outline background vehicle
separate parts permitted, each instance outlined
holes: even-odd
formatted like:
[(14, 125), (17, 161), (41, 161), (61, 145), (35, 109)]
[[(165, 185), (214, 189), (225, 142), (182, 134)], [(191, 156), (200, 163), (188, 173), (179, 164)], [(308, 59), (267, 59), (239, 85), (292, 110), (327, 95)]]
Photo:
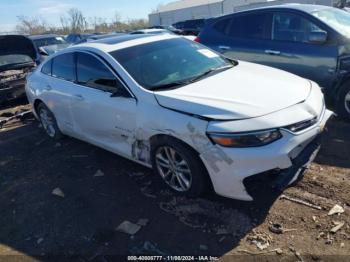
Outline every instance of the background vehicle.
[[(133, 35), (142, 34), (154, 35), (167, 34), (174, 34), (172, 35), (176, 34), (171, 31), (164, 29), (142, 29), (129, 33)], [(191, 35), (181, 35), (185, 38), (192, 41), (195, 41), (196, 37), (197, 36)]]
[(36, 50), (31, 40), (24, 36), (18, 35), (5, 35), (0, 37), (0, 105), (15, 98), (23, 96), (25, 93), (24, 85), (25, 87), (26, 76), (35, 68), (37, 57)]
[(161, 26), (157, 26), (149, 27), (149, 29), (164, 29), (172, 32), (178, 35), (182, 35), (183, 33), (183, 31), (179, 29), (178, 29), (171, 25), (169, 26), (165, 26), (159, 25)]
[(131, 34), (150, 34), (154, 35), (159, 34), (172, 34), (174, 33), (170, 31), (165, 29), (139, 29), (141, 30), (137, 30), (130, 33)]
[(81, 40), (81, 41), (75, 43), (75, 44), (79, 44), (89, 42), (98, 40), (107, 38), (123, 35), (126, 33), (111, 33), (109, 34), (95, 34), (90, 36), (86, 38)]
[(33, 41), (35, 46), (36, 46), (38, 56), (40, 57), (40, 61), (43, 62), (47, 57), (48, 56), (62, 49), (66, 48), (71, 45), (65, 41), (63, 37), (56, 35), (52, 34), (49, 34), (45, 35), (33, 35), (28, 37)]
[(330, 7), (313, 5), (302, 5), (293, 4), (257, 9), (233, 14), (210, 20), (199, 36), (198, 41), (229, 57), (258, 63), (282, 69), (314, 81), (322, 87), (328, 101), (336, 105), (338, 114), (350, 120), (350, 51), (348, 47), (350, 43), (350, 14), (342, 10)]
[(253, 200), (244, 179), (272, 170), (283, 169), (276, 184), (282, 189), (296, 180), (306, 164), (311, 160), (319, 146), (318, 137), (332, 113), (326, 109), (322, 93), (317, 84), (289, 73), (255, 64), (230, 60), (203, 46), (175, 35), (126, 35), (97, 41), (68, 48), (52, 56), (28, 77), (27, 95), (47, 134), (54, 139), (64, 134), (72, 136), (128, 158), (153, 169), (173, 191), (183, 195), (198, 196), (210, 188), (210, 183), (219, 195), (244, 200)]
[(96, 34), (84, 34), (72, 33), (74, 34), (69, 34), (69, 35), (65, 37), (66, 42), (71, 44), (75, 44), (81, 42), (83, 42), (90, 37), (94, 36)]
[(181, 30), (183, 35), (198, 35), (205, 25), (206, 21), (205, 19), (195, 19), (193, 20), (188, 20), (180, 22), (173, 24), (174, 27)]

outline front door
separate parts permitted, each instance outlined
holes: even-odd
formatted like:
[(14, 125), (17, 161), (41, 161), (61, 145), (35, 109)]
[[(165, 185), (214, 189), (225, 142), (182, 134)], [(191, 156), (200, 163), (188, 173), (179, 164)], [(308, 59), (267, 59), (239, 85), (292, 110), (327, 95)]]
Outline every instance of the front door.
[[(127, 90), (120, 91), (125, 88), (114, 73), (108, 67), (104, 62), (97, 57), (89, 53), (79, 52), (77, 55), (77, 82), (74, 86), (74, 90), (71, 101), (71, 110), (74, 122), (75, 133), (83, 139), (116, 153), (131, 157), (132, 142), (135, 132), (136, 108), (137, 106), (136, 101)], [(117, 93), (120, 95), (112, 96)]]
[(325, 32), (319, 25), (305, 17), (297, 13), (279, 12), (275, 12), (273, 19), (272, 40), (268, 45), (265, 51), (268, 56), (267, 60), (263, 64), (275, 67), (295, 74), (305, 78), (310, 79), (316, 82), (322, 87), (328, 88), (333, 84), (336, 74), (338, 51), (337, 46), (330, 41), (323, 43), (314, 43), (310, 42), (310, 34), (317, 32)]

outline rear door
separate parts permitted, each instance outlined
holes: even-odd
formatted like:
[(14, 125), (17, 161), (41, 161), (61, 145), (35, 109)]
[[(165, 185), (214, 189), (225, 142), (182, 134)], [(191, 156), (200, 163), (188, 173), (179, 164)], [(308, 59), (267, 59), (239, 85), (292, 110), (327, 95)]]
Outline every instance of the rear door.
[(77, 80), (72, 95), (71, 106), (71, 110), (74, 122), (75, 133), (79, 135), (81, 138), (106, 149), (122, 155), (131, 156), (131, 145), (130, 141), (134, 136), (135, 131), (136, 107), (136, 100), (120, 80), (103, 60), (91, 53), (77, 52)]
[[(326, 88), (331, 86), (336, 76), (338, 50), (336, 45), (331, 38), (331, 34), (316, 21), (311, 19), (308, 15), (285, 11), (278, 11), (274, 13), (273, 20), (272, 39), (265, 51), (268, 55), (267, 59), (262, 63), (275, 67), (298, 75), (305, 78), (310, 79), (316, 82), (321, 86)], [(309, 42), (311, 32), (327, 31), (329, 38), (327, 42), (322, 44)]]
[(249, 61), (259, 63), (263, 63), (266, 59), (266, 55), (265, 51), (271, 38), (272, 13), (265, 11), (261, 11), (257, 12), (253, 12), (235, 15), (234, 15), (220, 19), (213, 25), (211, 30), (213, 30), (217, 32), (211, 41), (206, 36), (204, 42), (204, 43), (209, 42), (208, 45), (217, 51), (233, 59)]
[(71, 114), (69, 109), (70, 105), (72, 88), (73, 84), (76, 75), (75, 70), (75, 53), (66, 53), (56, 57), (45, 63), (42, 69), (42, 73), (46, 76), (42, 78), (41, 86), (43, 91), (41, 95), (46, 104), (54, 114), (60, 128), (63, 132), (68, 134), (72, 134), (73, 130), (73, 122)]

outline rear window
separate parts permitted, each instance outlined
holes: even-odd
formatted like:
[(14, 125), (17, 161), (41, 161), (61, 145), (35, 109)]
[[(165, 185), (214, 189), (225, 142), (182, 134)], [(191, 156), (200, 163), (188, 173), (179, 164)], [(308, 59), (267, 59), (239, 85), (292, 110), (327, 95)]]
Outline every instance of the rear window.
[(249, 14), (237, 16), (233, 17), (228, 33), (231, 37), (240, 38), (266, 39), (271, 39), (272, 15), (268, 13), (257, 13), (255, 14)]
[(66, 53), (68, 54), (63, 54), (54, 58), (53, 60), (52, 71), (52, 76), (63, 79), (69, 81), (75, 81), (75, 57), (74, 53)]

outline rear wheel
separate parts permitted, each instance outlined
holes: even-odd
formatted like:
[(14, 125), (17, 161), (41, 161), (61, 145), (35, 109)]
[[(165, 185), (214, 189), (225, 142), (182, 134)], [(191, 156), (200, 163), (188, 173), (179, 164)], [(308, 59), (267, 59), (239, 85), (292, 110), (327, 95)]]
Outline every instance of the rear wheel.
[(170, 189), (181, 195), (186, 195), (192, 197), (198, 197), (208, 190), (210, 182), (209, 177), (205, 168), (197, 153), (187, 145), (175, 139), (165, 137), (157, 140), (156, 144), (152, 144), (152, 162), (154, 170)]
[(339, 98), (337, 104), (337, 112), (339, 115), (341, 117), (349, 121), (350, 121), (350, 84), (349, 82), (342, 86), (342, 87), (340, 91)]
[(57, 140), (61, 138), (62, 134), (58, 127), (56, 120), (53, 114), (45, 104), (41, 103), (40, 103), (37, 108), (38, 115), (41, 123), (47, 135), (53, 139)]

